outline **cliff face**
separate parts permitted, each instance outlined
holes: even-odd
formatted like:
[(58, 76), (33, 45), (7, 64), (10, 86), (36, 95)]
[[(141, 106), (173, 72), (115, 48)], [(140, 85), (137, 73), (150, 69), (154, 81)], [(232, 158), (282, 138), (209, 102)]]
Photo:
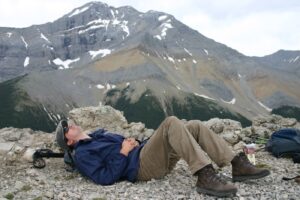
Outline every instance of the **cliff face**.
[[(141, 199), (172, 199), (181, 198), (193, 199), (214, 198), (198, 194), (194, 189), (194, 185), (196, 180), (189, 171), (186, 163), (182, 160), (179, 161), (176, 167), (171, 174), (160, 180), (153, 180), (146, 182), (130, 183), (125, 181), (117, 183), (111, 186), (102, 186), (96, 185), (76, 172), (71, 173), (66, 171), (62, 158), (54, 158), (46, 159), (46, 167), (42, 169), (38, 169), (32, 168), (32, 154), (36, 149), (45, 148), (49, 148), (56, 152), (60, 151), (54, 142), (55, 134), (27, 129), (4, 128), (0, 130), (0, 158), (2, 161), (0, 164), (0, 193), (1, 197), (19, 199), (91, 199), (99, 198), (106, 199), (134, 198)], [(299, 166), (292, 163), (291, 159), (276, 159), (263, 150), (259, 150), (256, 155), (256, 159), (259, 165), (265, 165), (273, 172), (270, 176), (264, 179), (250, 183), (235, 183), (239, 188), (238, 197), (243, 198), (295, 198), (300, 195), (299, 190), (300, 185), (295, 182), (284, 182), (280, 179), (283, 175), (290, 176), (294, 176), (299, 170)], [(233, 149), (235, 152), (239, 152), (245, 143), (262, 141), (270, 136), (272, 132), (281, 128), (288, 127), (300, 128), (300, 124), (294, 119), (283, 118), (275, 115), (268, 117), (255, 118), (252, 127), (242, 128), (239, 122), (226, 119), (219, 119), (215, 118), (208, 121), (204, 122), (214, 133), (222, 136)], [(154, 131), (146, 128), (144, 124), (140, 123), (128, 123), (126, 119), (120, 111), (116, 110), (109, 106), (101, 106), (97, 107), (85, 107), (72, 110), (69, 114), (69, 118), (89, 132), (95, 128), (102, 127), (127, 137), (134, 137), (142, 140), (151, 136)], [(231, 176), (230, 167), (225, 167), (222, 171), (223, 176), (227, 178)], [(257, 149), (263, 146), (257, 142)]]

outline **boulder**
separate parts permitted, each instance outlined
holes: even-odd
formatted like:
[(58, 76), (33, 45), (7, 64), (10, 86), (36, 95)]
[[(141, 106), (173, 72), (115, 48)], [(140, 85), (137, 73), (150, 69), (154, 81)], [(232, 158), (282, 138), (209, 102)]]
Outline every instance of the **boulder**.
[(15, 144), (14, 142), (9, 142), (3, 143), (2, 141), (0, 144), (0, 155), (4, 155), (8, 153), (13, 147)]
[(95, 129), (100, 127), (109, 130), (113, 132), (119, 132), (124, 129), (122, 128), (128, 126), (127, 120), (126, 119), (120, 111), (116, 110), (110, 106), (100, 106), (96, 107), (88, 107), (78, 108), (74, 109), (69, 112), (69, 116), (70, 120), (74, 121), (77, 125), (81, 126), (84, 130), (89, 129)]

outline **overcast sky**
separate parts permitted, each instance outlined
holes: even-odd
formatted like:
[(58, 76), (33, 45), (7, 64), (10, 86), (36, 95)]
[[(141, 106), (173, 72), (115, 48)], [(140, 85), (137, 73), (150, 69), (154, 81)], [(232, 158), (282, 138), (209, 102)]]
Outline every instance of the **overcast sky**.
[[(300, 0), (103, 0), (103, 2), (115, 7), (129, 5), (142, 12), (150, 10), (155, 10), (165, 12), (171, 14), (180, 21), (197, 30), (202, 34), (216, 41), (224, 44), (248, 56), (262, 56), (274, 53), (280, 49), (291, 50), (300, 50)], [(40, 24), (53, 21), (77, 7), (78, 7), (92, 0), (0, 0), (0, 27), (26, 27), (35, 24)]]

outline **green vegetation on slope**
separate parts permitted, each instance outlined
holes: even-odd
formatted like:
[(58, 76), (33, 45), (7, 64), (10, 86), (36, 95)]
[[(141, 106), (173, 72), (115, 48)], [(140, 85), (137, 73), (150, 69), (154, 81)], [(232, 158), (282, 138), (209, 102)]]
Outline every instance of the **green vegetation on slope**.
[(291, 118), (296, 118), (299, 122), (300, 120), (300, 109), (299, 107), (287, 106), (283, 106), (272, 110), (272, 114), (275, 114), (280, 115), (284, 117)]
[(55, 128), (55, 122), (51, 121), (48, 115), (44, 110), (42, 105), (31, 100), (26, 92), (25, 92), (17, 86), (18, 82), (25, 76), (7, 81), (0, 84), (0, 128), (6, 127), (25, 128), (30, 128), (34, 130), (40, 130), (48, 132), (52, 132)]
[(181, 119), (185, 119), (189, 120), (194, 119), (199, 119), (205, 121), (215, 117), (222, 118), (227, 118), (235, 120), (240, 121), (243, 127), (250, 126), (252, 122), (239, 114), (233, 113), (226, 109), (219, 106), (215, 103), (207, 100), (203, 98), (192, 95), (187, 95), (184, 103), (179, 103), (177, 99), (173, 98), (167, 102), (166, 114), (163, 109), (160, 103), (156, 98), (149, 90), (145, 91), (137, 102), (131, 103), (129, 98), (125, 95), (129, 88), (125, 88), (127, 89), (121, 91), (117, 89), (112, 90), (108, 92), (105, 100), (105, 104), (111, 105), (116, 109), (123, 111), (125, 116), (129, 122), (136, 122), (140, 121), (146, 124), (146, 127), (156, 129), (166, 116), (174, 115)]
[[(159, 103), (156, 98), (151, 95), (149, 91), (147, 91), (143, 93), (138, 101), (134, 103), (130, 103), (130, 99), (125, 97), (125, 91), (126, 89), (122, 91), (115, 89), (114, 90), (110, 90), (105, 101), (105, 104), (111, 105), (113, 107), (124, 112), (124, 115), (128, 121), (129, 122), (141, 122), (145, 123), (147, 127), (152, 128), (157, 128), (160, 123), (165, 117), (165, 115)], [(110, 98), (116, 98), (115, 94), (116, 95), (118, 96), (115, 102)]]
[(253, 123), (251, 121), (241, 115), (237, 113), (230, 112), (229, 110), (218, 105), (212, 101), (207, 100), (201, 97), (200, 97), (193, 95), (189, 95), (185, 98), (185, 102), (184, 104), (180, 103), (174, 98), (173, 97), (169, 106), (173, 112), (168, 112), (168, 114), (172, 114), (180, 118), (186, 119), (189, 120), (194, 119), (198, 119), (204, 121), (206, 121), (212, 118), (230, 119), (235, 120), (240, 122), (243, 127), (249, 126)]

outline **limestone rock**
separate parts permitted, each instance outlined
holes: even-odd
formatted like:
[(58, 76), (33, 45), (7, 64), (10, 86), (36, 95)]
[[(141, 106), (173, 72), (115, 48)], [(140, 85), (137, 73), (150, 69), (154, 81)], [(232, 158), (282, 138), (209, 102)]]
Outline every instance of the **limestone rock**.
[(241, 141), (239, 142), (233, 146), (233, 150), (237, 152), (239, 152), (243, 150), (243, 147), (247, 144), (245, 142)]
[(74, 109), (69, 112), (70, 121), (71, 120), (73, 120), (76, 124), (81, 126), (84, 130), (89, 129), (93, 129), (101, 127), (108, 130), (117, 132), (123, 129), (121, 128), (125, 126), (128, 124), (127, 121), (121, 112), (112, 108), (111, 106), (99, 106), (97, 107), (87, 107)]
[(4, 155), (8, 153), (13, 147), (15, 143), (13, 142), (8, 142), (4, 143), (0, 143), (0, 155)]
[(32, 157), (35, 151), (35, 149), (29, 148), (25, 151), (25, 152), (23, 156), (22, 155), (22, 160), (29, 162), (33, 162), (33, 157)]
[(225, 119), (213, 118), (206, 122), (204, 122), (204, 126), (205, 125), (213, 131), (218, 134), (222, 137), (229, 143), (232, 145), (236, 144), (239, 140), (240, 136), (239, 136), (241, 132), (242, 128), (241, 123), (233, 120), (227, 119)]

